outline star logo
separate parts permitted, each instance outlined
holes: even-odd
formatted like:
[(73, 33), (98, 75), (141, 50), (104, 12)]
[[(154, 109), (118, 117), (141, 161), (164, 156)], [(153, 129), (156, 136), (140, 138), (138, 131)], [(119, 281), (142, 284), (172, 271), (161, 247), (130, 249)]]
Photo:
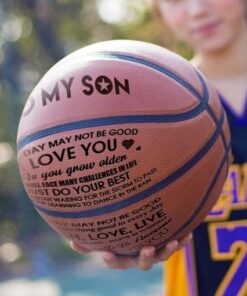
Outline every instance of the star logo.
[(99, 92), (104, 95), (108, 94), (112, 91), (113, 87), (111, 80), (108, 77), (104, 76), (99, 76), (96, 80), (95, 84), (96, 88), (98, 91)]
[(101, 82), (98, 82), (98, 86), (99, 84), (101, 88), (101, 91), (106, 90), (107, 90), (110, 84), (110, 83), (105, 81), (103, 77)]

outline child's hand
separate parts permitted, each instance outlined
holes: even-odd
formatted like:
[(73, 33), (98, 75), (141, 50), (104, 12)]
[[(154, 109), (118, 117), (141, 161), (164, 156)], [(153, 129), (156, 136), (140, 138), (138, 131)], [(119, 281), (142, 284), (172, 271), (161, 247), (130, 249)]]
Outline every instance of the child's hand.
[[(109, 252), (99, 252), (102, 258), (108, 267), (112, 269), (118, 269), (122, 270), (130, 268), (136, 268), (143, 271), (148, 270), (155, 264), (166, 260), (175, 252), (185, 246), (192, 238), (192, 234), (190, 234), (184, 238), (179, 242), (175, 240), (169, 242), (166, 246), (159, 250), (155, 250), (155, 247), (150, 246), (142, 248), (138, 256), (118, 256), (113, 253)], [(71, 247), (76, 251), (82, 254), (85, 254), (91, 251), (86, 249), (75, 243), (71, 242)]]

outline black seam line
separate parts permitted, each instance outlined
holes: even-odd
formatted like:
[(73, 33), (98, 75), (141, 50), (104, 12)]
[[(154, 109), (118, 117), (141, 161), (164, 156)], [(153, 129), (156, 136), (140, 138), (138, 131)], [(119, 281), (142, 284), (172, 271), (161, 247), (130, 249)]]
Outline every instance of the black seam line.
[[(103, 57), (109, 59), (116, 58), (114, 59), (125, 60), (130, 61), (135, 63), (144, 65), (157, 71), (167, 75), (168, 76), (178, 82), (182, 85), (193, 94), (201, 101), (204, 99), (201, 95), (192, 85), (182, 78), (176, 74), (171, 70), (168, 69), (164, 66), (160, 66), (160, 65), (150, 61), (143, 58), (132, 56), (127, 54), (123, 54), (111, 52), (97, 52), (93, 54), (89, 54), (85, 55), (85, 57), (96, 58), (94, 59)], [(200, 76), (199, 72), (195, 69), (193, 68), (198, 76)], [(204, 79), (201, 77), (200, 79), (203, 84), (205, 84)]]
[[(46, 209), (41, 207), (35, 203), (33, 203), (36, 208), (42, 212), (48, 215), (56, 217), (65, 218), (83, 218), (99, 216), (105, 214), (106, 214), (120, 210), (135, 203), (147, 198), (151, 195), (156, 193), (170, 185), (174, 181), (181, 177), (196, 164), (203, 158), (216, 142), (220, 134), (220, 128), (216, 129), (211, 137), (203, 147), (198, 151), (196, 155), (177, 170), (168, 176), (164, 179), (147, 189), (132, 196), (128, 198), (117, 202), (113, 204), (104, 206), (100, 208), (92, 209), (83, 211), (69, 212), (57, 211)], [(223, 123), (223, 114), (221, 117), (221, 123)]]
[[(172, 238), (176, 236), (182, 231), (191, 223), (193, 222), (196, 217), (200, 212), (207, 201), (214, 187), (217, 182), (220, 175), (224, 166), (227, 161), (228, 157), (228, 154), (231, 148), (229, 144), (225, 152), (222, 160), (219, 166), (207, 191), (202, 200), (202, 201), (199, 205), (196, 210), (190, 218), (174, 233), (167, 238), (167, 239), (157, 246), (155, 247), (158, 249), (159, 249), (166, 245)], [(117, 254), (120, 256), (124, 256), (122, 257), (129, 256), (134, 256), (138, 254), (138, 252), (134, 252), (136, 253), (126, 254), (128, 255), (121, 254)]]
[[(195, 71), (195, 72), (198, 76), (203, 86), (203, 93), (205, 94), (202, 96), (207, 98), (208, 101), (209, 95), (208, 89), (207, 87), (202, 76), (199, 71), (198, 72), (196, 68)], [(217, 128), (220, 127), (220, 123), (214, 112), (210, 106), (211, 105), (207, 105), (206, 109), (214, 122)], [(225, 136), (222, 129), (221, 128), (221, 132), (220, 132), (223, 143), (225, 150), (227, 150), (227, 145)], [(225, 113), (223, 108), (221, 104), (221, 115), (222, 113), (225, 119)], [(223, 122), (224, 124), (224, 120), (223, 118)]]
[(187, 222), (182, 225), (173, 235), (166, 239), (167, 240), (163, 243), (161, 244), (166, 244), (166, 242), (170, 240), (173, 237), (177, 235), (184, 229), (192, 222), (193, 222), (195, 218), (199, 213), (207, 201), (214, 187), (217, 182), (220, 175), (224, 166), (228, 159), (228, 153), (230, 150), (230, 146), (229, 144), (225, 152), (222, 160), (218, 168), (210, 185), (202, 201), (199, 206)]
[(35, 133), (28, 135), (19, 141), (17, 145), (17, 149), (20, 150), (28, 144), (36, 140), (52, 135), (59, 133), (64, 132), (95, 127), (102, 126), (121, 124), (155, 123), (157, 124), (161, 123), (178, 122), (188, 120), (203, 112), (206, 108), (206, 102), (203, 102), (194, 109), (185, 113), (173, 115), (133, 115), (119, 116), (98, 118), (78, 121), (63, 124), (44, 129)]
[[(219, 126), (220, 123), (215, 114), (209, 106), (206, 108), (208, 112), (211, 116), (213, 120), (217, 127), (218, 126)], [(225, 136), (223, 131), (222, 128), (220, 133), (222, 140), (225, 150), (227, 150), (227, 145), (229, 144), (227, 144)], [(221, 111), (224, 117), (224, 121), (226, 117), (225, 114), (223, 107), (221, 107)]]
[(98, 58), (96, 57), (113, 58), (121, 60), (127, 60), (136, 63), (141, 64), (158, 71), (168, 76), (184, 87), (194, 95), (199, 101), (199, 105), (192, 110), (181, 114), (159, 115), (124, 116), (106, 117), (86, 120), (74, 122), (69, 123), (60, 125), (42, 130), (27, 136), (20, 140), (17, 145), (17, 150), (21, 149), (26, 145), (34, 141), (50, 135), (65, 131), (70, 131), (74, 129), (78, 129), (85, 128), (115, 124), (140, 123), (149, 122), (159, 123), (162, 122), (173, 122), (180, 121), (192, 118), (205, 110), (208, 102), (208, 94), (206, 84), (199, 72), (195, 68), (195, 72), (199, 78), (202, 84), (204, 92), (203, 96), (190, 84), (186, 81), (170, 70), (164, 67), (149, 61), (139, 58), (123, 54), (109, 53), (102, 52), (102, 53), (91, 55), (91, 57)]
[[(161, 122), (172, 122), (176, 121), (189, 119), (202, 112), (206, 109), (207, 104), (208, 100), (208, 93), (204, 90), (207, 90), (206, 84), (204, 80), (201, 76), (198, 71), (195, 71), (199, 78), (203, 86), (204, 92), (204, 97), (189, 83), (170, 70), (164, 67), (143, 59), (123, 54), (101, 52), (90, 56), (96, 58), (100, 57), (109, 58), (113, 58), (121, 60), (125, 60), (144, 65), (168, 76), (183, 86), (195, 96), (199, 101), (199, 105), (192, 110), (181, 114), (155, 115), (129, 116), (111, 117), (106, 117), (95, 119), (74, 122), (56, 126), (54, 127), (45, 129), (27, 136), (20, 140), (17, 145), (18, 150), (22, 149), (23, 147), (31, 142), (53, 134), (65, 131), (73, 130), (73, 126), (75, 126), (74, 129), (77, 129), (89, 127), (103, 126), (113, 124), (135, 123), (154, 122), (158, 123)], [(145, 116), (145, 121), (144, 119), (140, 120), (141, 116)], [(133, 119), (130, 121), (131, 117)], [(83, 122), (85, 126), (83, 127)]]

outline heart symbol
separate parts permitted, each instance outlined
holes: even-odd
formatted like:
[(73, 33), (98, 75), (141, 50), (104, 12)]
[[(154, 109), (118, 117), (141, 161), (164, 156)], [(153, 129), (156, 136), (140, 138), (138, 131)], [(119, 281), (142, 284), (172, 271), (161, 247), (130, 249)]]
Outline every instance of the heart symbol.
[(138, 151), (141, 151), (141, 146), (139, 146), (135, 149)]
[(128, 139), (130, 140), (124, 140), (122, 143), (122, 144), (126, 149), (130, 149), (133, 144), (134, 144), (134, 140), (132, 139)]

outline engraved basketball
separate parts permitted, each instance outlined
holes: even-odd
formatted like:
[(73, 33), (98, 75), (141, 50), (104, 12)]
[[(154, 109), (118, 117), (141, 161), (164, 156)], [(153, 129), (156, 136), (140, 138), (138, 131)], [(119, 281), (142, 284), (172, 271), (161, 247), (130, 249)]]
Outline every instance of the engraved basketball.
[(220, 194), (227, 174), (230, 150), (230, 136), (226, 117), (216, 91), (201, 73), (183, 58), (159, 46), (143, 42), (126, 40), (116, 40), (97, 43), (83, 48), (65, 57), (48, 71), (33, 90), (27, 100), (20, 120), (17, 139), (18, 163), (24, 187), (36, 210), (50, 226), (64, 237), (77, 243), (90, 250), (105, 250), (124, 255), (136, 255), (142, 247), (152, 245), (160, 248), (173, 239), (180, 239), (189, 233), (204, 219), (215, 203)]

